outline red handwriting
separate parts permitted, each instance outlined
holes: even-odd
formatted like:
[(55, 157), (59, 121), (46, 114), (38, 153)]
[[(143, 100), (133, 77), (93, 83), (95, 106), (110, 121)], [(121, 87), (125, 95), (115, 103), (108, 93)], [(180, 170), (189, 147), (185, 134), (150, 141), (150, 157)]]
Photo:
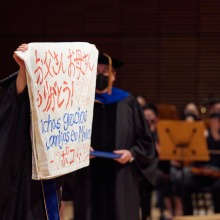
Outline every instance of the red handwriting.
[(66, 109), (69, 107), (73, 106), (74, 86), (74, 81), (68, 81), (70, 82), (64, 81), (60, 82), (60, 84), (59, 86), (56, 80), (52, 85), (49, 86), (47, 81), (43, 87), (43, 90), (39, 90), (38, 88), (37, 95), (37, 104), (38, 108), (41, 108), (43, 112), (53, 111), (57, 108), (59, 108), (63, 107)]
[(50, 163), (54, 163), (57, 169), (64, 168), (68, 166), (69, 166), (74, 163), (75, 150), (71, 148), (68, 146), (66, 146), (63, 151), (58, 152), (54, 153), (54, 159), (50, 161)]
[(84, 162), (88, 160), (89, 156), (90, 142), (83, 142), (85, 143), (81, 143), (83, 144), (79, 146), (76, 146), (76, 151), (75, 162)]
[(89, 68), (90, 71), (92, 71), (94, 67), (94, 64), (90, 63), (90, 54), (86, 54), (84, 53), (80, 50), (76, 49), (76, 51), (74, 51), (70, 49), (69, 48), (67, 54), (63, 54), (63, 53), (58, 54), (57, 52), (49, 50), (45, 51), (45, 54), (41, 58), (37, 50), (35, 50), (35, 59), (36, 69), (34, 70), (34, 74), (36, 74), (36, 82), (37, 84), (41, 84), (49, 77), (53, 77), (60, 74), (68, 74), (68, 76), (73, 77), (76, 73), (77, 75), (77, 79), (79, 79), (82, 73), (84, 76)]
[[(90, 54), (87, 54), (78, 49), (74, 50), (68, 49), (66, 54), (62, 53), (58, 53), (55, 51), (47, 50), (42, 54), (37, 50), (35, 50), (35, 61), (36, 67), (34, 72), (36, 79), (36, 84), (41, 86), (37, 90), (37, 105), (40, 110), (44, 112), (54, 111), (61, 108), (66, 109), (73, 106), (73, 102), (74, 96), (80, 95), (80, 97), (76, 97), (75, 99), (78, 103), (82, 101), (84, 106), (89, 104), (89, 99), (88, 97), (90, 93), (92, 78), (84, 78), (82, 84), (82, 80), (78, 80), (84, 75), (85, 76), (88, 71), (92, 71), (94, 67), (94, 64), (90, 62)], [(77, 82), (76, 87), (78, 88), (75, 88), (75, 82)], [(60, 78), (56, 78), (59, 74)], [(66, 76), (64, 81), (63, 76)]]
[(50, 161), (51, 164), (55, 165), (55, 166), (57, 170), (65, 168), (69, 166), (71, 166), (85, 162), (89, 160), (89, 149), (90, 143), (85, 143), (77, 147), (77, 149), (74, 149), (69, 146), (67, 146), (61, 151), (54, 153), (54, 158), (51, 160)]

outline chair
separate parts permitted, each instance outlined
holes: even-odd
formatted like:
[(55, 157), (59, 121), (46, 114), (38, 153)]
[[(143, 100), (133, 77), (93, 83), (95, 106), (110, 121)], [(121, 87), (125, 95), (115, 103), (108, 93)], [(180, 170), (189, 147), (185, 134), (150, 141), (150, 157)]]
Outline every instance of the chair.
[(211, 215), (201, 216), (193, 216), (195, 215), (189, 216), (176, 216), (172, 219), (175, 220), (220, 220), (220, 214), (209, 214)]
[(179, 118), (177, 109), (175, 105), (163, 103), (158, 103), (160, 104), (157, 104), (158, 111), (158, 115), (160, 119), (177, 119)]

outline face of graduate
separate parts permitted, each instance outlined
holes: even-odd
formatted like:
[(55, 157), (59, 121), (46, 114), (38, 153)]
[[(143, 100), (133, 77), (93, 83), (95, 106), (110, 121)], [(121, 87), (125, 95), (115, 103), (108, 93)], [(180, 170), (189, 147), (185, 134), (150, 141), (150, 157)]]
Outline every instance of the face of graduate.
[(97, 72), (96, 87), (96, 93), (103, 94), (101, 93), (106, 93), (108, 90), (108, 86), (109, 80), (111, 80), (111, 82), (112, 84), (115, 80), (115, 73), (116, 73), (114, 69), (112, 67), (112, 73), (113, 73), (110, 79), (109, 79), (109, 66), (105, 64), (98, 64), (97, 68)]

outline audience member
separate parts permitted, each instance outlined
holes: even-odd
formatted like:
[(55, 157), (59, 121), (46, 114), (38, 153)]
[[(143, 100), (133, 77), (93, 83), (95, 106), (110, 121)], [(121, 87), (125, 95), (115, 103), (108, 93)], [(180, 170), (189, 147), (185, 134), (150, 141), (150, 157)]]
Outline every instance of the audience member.
[(138, 102), (141, 106), (142, 107), (144, 107), (147, 103), (147, 101), (145, 97), (141, 95), (137, 95), (136, 98)]
[(190, 102), (185, 105), (182, 117), (183, 120), (188, 121), (195, 121), (200, 120), (200, 114), (198, 106), (194, 103), (192, 102)]
[[(184, 180), (183, 174), (184, 176), (183, 172), (184, 166), (188, 166), (189, 164), (189, 162), (172, 160), (171, 162), (171, 166), (170, 170), (171, 180), (173, 187), (173, 192), (175, 200), (176, 208), (176, 215), (182, 215), (183, 213), (183, 208), (182, 199), (184, 195), (183, 194), (183, 178)], [(200, 114), (198, 106), (193, 102), (188, 102), (184, 107), (181, 119), (188, 122), (191, 122), (200, 120)]]
[[(172, 196), (172, 186), (170, 180), (170, 161), (166, 160), (159, 160), (158, 168), (156, 174), (156, 185), (157, 203), (160, 209), (161, 213), (160, 219), (172, 219), (173, 215)], [(159, 119), (157, 106), (153, 103), (147, 103), (143, 108), (144, 114), (147, 121), (150, 127), (151, 132), (155, 142), (158, 153), (160, 154), (160, 146), (158, 138), (157, 129), (157, 124)], [(142, 219), (145, 220), (147, 216), (151, 216), (151, 211), (150, 213), (151, 208), (150, 203), (151, 205), (151, 196), (152, 190), (149, 194), (149, 190), (144, 180), (141, 185), (141, 205)], [(165, 217), (165, 210), (167, 211), (166, 218)]]
[(220, 100), (215, 100), (210, 103), (208, 112), (209, 114), (209, 124), (207, 132), (207, 142), (208, 148), (210, 152), (210, 160), (207, 162), (193, 162), (192, 167), (198, 167), (197, 172), (192, 172), (193, 170), (190, 166), (185, 168), (184, 173), (184, 215), (193, 215), (193, 206), (191, 197), (193, 193), (204, 187), (209, 187), (212, 193), (212, 197), (214, 204), (214, 210), (216, 213), (220, 213), (220, 180), (219, 176), (220, 172), (220, 157), (219, 153), (220, 147)]

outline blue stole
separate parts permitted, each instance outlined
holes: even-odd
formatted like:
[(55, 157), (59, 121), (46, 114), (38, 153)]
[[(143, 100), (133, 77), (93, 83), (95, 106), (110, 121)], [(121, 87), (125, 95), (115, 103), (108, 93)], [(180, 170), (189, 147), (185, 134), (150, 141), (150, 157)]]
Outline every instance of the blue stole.
[(51, 180), (43, 180), (41, 181), (44, 198), (46, 211), (47, 219), (50, 220), (60, 220), (59, 211), (59, 206), (58, 202), (57, 193), (55, 182), (52, 178)]
[(129, 95), (129, 93), (123, 90), (113, 87), (112, 90), (112, 94), (109, 95), (108, 93), (100, 94), (95, 94), (95, 100), (96, 100), (104, 104), (111, 104), (122, 100), (128, 97)]

